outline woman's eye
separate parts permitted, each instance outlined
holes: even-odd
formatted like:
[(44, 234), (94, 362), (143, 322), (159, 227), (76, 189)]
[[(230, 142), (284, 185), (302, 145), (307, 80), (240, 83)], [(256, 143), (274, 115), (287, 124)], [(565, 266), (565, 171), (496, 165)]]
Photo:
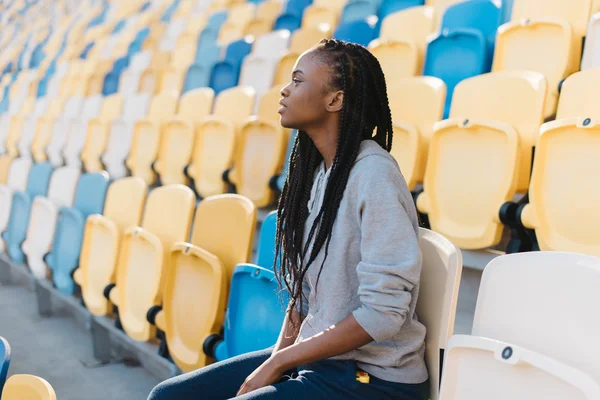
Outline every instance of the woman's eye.
[(295, 83), (300, 83), (301, 82), (298, 78), (294, 78), (291, 80)]

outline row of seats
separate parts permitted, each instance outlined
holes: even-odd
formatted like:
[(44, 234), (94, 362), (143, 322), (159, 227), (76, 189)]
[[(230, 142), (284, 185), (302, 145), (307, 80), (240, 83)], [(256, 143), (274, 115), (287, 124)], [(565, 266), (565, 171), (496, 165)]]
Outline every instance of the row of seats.
[(7, 340), (0, 336), (0, 396), (2, 400), (56, 400), (56, 394), (52, 386), (45, 379), (35, 376), (22, 374), (14, 375), (7, 379), (11, 358), (11, 348)]

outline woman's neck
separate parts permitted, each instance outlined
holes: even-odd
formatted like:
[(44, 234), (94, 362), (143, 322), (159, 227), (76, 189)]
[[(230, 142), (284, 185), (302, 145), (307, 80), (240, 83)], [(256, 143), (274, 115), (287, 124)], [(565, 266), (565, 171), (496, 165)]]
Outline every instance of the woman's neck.
[(339, 134), (339, 127), (327, 126), (323, 128), (307, 131), (307, 133), (317, 148), (324, 160), (326, 171), (330, 168), (335, 158)]

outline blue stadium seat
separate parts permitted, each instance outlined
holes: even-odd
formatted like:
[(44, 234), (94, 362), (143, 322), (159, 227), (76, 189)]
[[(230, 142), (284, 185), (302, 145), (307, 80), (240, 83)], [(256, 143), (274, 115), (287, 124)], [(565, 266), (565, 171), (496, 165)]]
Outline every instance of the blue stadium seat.
[(245, 57), (251, 52), (252, 44), (252, 38), (244, 38), (230, 43), (227, 48), (224, 60), (216, 63), (212, 69), (210, 81), (210, 86), (214, 91), (216, 95), (226, 89), (236, 86), (238, 83), (240, 73), (241, 65)]
[(125, 28), (127, 22), (125, 19), (121, 19), (114, 27), (112, 31), (111, 30), (111, 34), (115, 34), (120, 32), (121, 31)]
[(285, 157), (285, 164), (281, 174), (277, 178), (276, 185), (280, 192), (282, 190), (288, 173), (289, 167), (289, 161), (291, 154), (298, 132), (297, 130), (293, 130), (290, 135), (290, 137), (288, 142), (288, 146)]
[(45, 76), (41, 78), (38, 84), (36, 95), (37, 98), (45, 97), (47, 93), (48, 85), (51, 75), (46, 74)]
[(206, 26), (205, 29), (217, 30), (218, 31), (226, 21), (228, 17), (228, 15), (227, 11), (220, 11), (215, 13), (210, 16)]
[(249, 352), (264, 349), (276, 343), (285, 315), (284, 301), (278, 295), (278, 285), (274, 273), (269, 270), (250, 264), (240, 264), (235, 268), (231, 284), (227, 315), (224, 328), (224, 340), (217, 344), (215, 351), (215, 359), (219, 361)]
[[(195, 58), (194, 64), (199, 65), (203, 67), (208, 69), (210, 75), (212, 68), (220, 58), (221, 50), (221, 46), (215, 41), (203, 44), (198, 46)], [(208, 84), (208, 78), (207, 80), (207, 86)]]
[(33, 201), (36, 196), (46, 196), (48, 191), (50, 179), (53, 169), (49, 162), (34, 164), (31, 168), (25, 192), (15, 192), (13, 195), (11, 211), (6, 231), (2, 233), (2, 238), (5, 242), (8, 255), (15, 262), (20, 263), (24, 263), (24, 255), (21, 246), (25, 239), (29, 223), (31, 208)]
[(126, 56), (122, 57), (121, 57), (115, 61), (113, 65), (112, 72), (117, 73), (115, 74), (120, 75), (122, 71), (128, 67), (130, 62), (130, 58)]
[(11, 359), (11, 349), (9, 344), (6, 339), (0, 336), (0, 395), (2, 392), (2, 390), (6, 381), (9, 367)]
[(196, 89), (209, 86), (210, 75), (212, 68), (207, 68), (201, 65), (192, 64), (188, 69), (185, 80), (183, 88), (183, 93)]
[(88, 216), (95, 214), (102, 214), (109, 181), (108, 173), (104, 171), (96, 173), (90, 173), (82, 175), (77, 185), (74, 203), (74, 207), (60, 207), (56, 228), (51, 250), (45, 258), (46, 263), (53, 272), (52, 276), (54, 284), (59, 291), (68, 295), (72, 294), (74, 289), (74, 283), (70, 273), (78, 266), (85, 224)]
[(87, 24), (87, 29), (97, 26), (101, 25), (105, 20), (109, 10), (109, 4), (105, 3), (102, 10), (100, 14), (90, 21), (88, 25)]
[(91, 51), (95, 44), (95, 42), (89, 42), (84, 48), (79, 57), (81, 59), (86, 59), (90, 51)]
[(375, 20), (368, 20), (366, 19), (354, 21), (347, 23), (343, 23), (338, 26), (334, 34), (334, 38), (366, 46), (368, 46), (370, 42), (376, 38), (376, 27), (377, 21), (375, 16)]
[(273, 30), (281, 30), (286, 29), (293, 33), (295, 31), (301, 27), (302, 18), (301, 14), (299, 15), (292, 13), (283, 13), (276, 19)]
[(45, 43), (41, 43), (35, 48), (32, 54), (30, 62), (30, 69), (36, 69), (41, 65), (44, 60), (46, 55), (45, 56), (44, 47)]
[(372, 15), (376, 15), (378, 8), (378, 4), (367, 0), (359, 0), (357, 1), (348, 2), (344, 7), (341, 19), (341, 23), (347, 23), (355, 21), (362, 20)]
[(496, 34), (498, 28), (503, 22), (502, 10), (490, 0), (470, 0), (455, 4), (447, 8), (442, 19), (442, 31), (454, 31), (464, 29), (473, 29), (479, 31), (486, 40), (487, 46), (487, 60), (490, 70), (492, 64)]
[(274, 264), (275, 254), (275, 247), (277, 223), (277, 211), (273, 211), (265, 218), (261, 225), (257, 253), (257, 265), (268, 270), (272, 270)]
[(166, 23), (170, 22), (174, 13), (175, 13), (180, 4), (180, 0), (174, 0), (171, 4), (165, 11), (161, 17), (160, 21)]
[(421, 6), (425, 4), (424, 0), (384, 0), (380, 6), (378, 14), (379, 18), (379, 24), (387, 16), (393, 13), (412, 7)]
[(464, 29), (459, 31), (441, 33), (429, 41), (425, 59), (424, 76), (432, 76), (440, 78), (445, 82), (447, 89), (446, 101), (444, 111), (444, 118), (447, 118), (449, 113), (453, 91), (456, 85), (464, 79), (490, 71), (486, 64), (486, 42), (481, 32), (474, 30)]
[(114, 72), (110, 72), (105, 76), (104, 80), (102, 94), (105, 96), (107, 96), (118, 92), (118, 90), (120, 75), (119, 75)]
[(142, 13), (148, 9), (152, 4), (151, 1), (147, 1), (142, 5), (138, 11), (138, 13)]
[(302, 16), (305, 9), (312, 4), (312, 0), (289, 0), (285, 6), (285, 10), (283, 14), (290, 14), (295, 15), (300, 17)]
[(502, 0), (502, 10), (504, 22), (509, 22), (511, 19), (512, 11), (514, 0)]

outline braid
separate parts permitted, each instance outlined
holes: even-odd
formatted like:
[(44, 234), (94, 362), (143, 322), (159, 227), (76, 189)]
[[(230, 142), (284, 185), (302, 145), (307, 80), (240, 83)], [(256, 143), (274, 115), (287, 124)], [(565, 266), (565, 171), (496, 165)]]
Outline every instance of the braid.
[(323, 202), (305, 240), (305, 226), (309, 215), (308, 208), (315, 172), (324, 159), (306, 132), (300, 131), (297, 136), (290, 157), (289, 172), (283, 187), (278, 208), (275, 267), (280, 263), (279, 270), (275, 272), (280, 285), (286, 288), (290, 294), (289, 310), (297, 309), (298, 303), (305, 300), (302, 285), (306, 272), (324, 248), (324, 256), (320, 266), (315, 287), (317, 286), (328, 254), (333, 228), (350, 174), (359, 152), (363, 140), (372, 139), (388, 152), (392, 148), (392, 122), (384, 76), (378, 60), (363, 46), (335, 40), (324, 40), (311, 51), (330, 68), (328, 85), (331, 89), (344, 91), (344, 98), (340, 116), (340, 133), (323, 198)]

